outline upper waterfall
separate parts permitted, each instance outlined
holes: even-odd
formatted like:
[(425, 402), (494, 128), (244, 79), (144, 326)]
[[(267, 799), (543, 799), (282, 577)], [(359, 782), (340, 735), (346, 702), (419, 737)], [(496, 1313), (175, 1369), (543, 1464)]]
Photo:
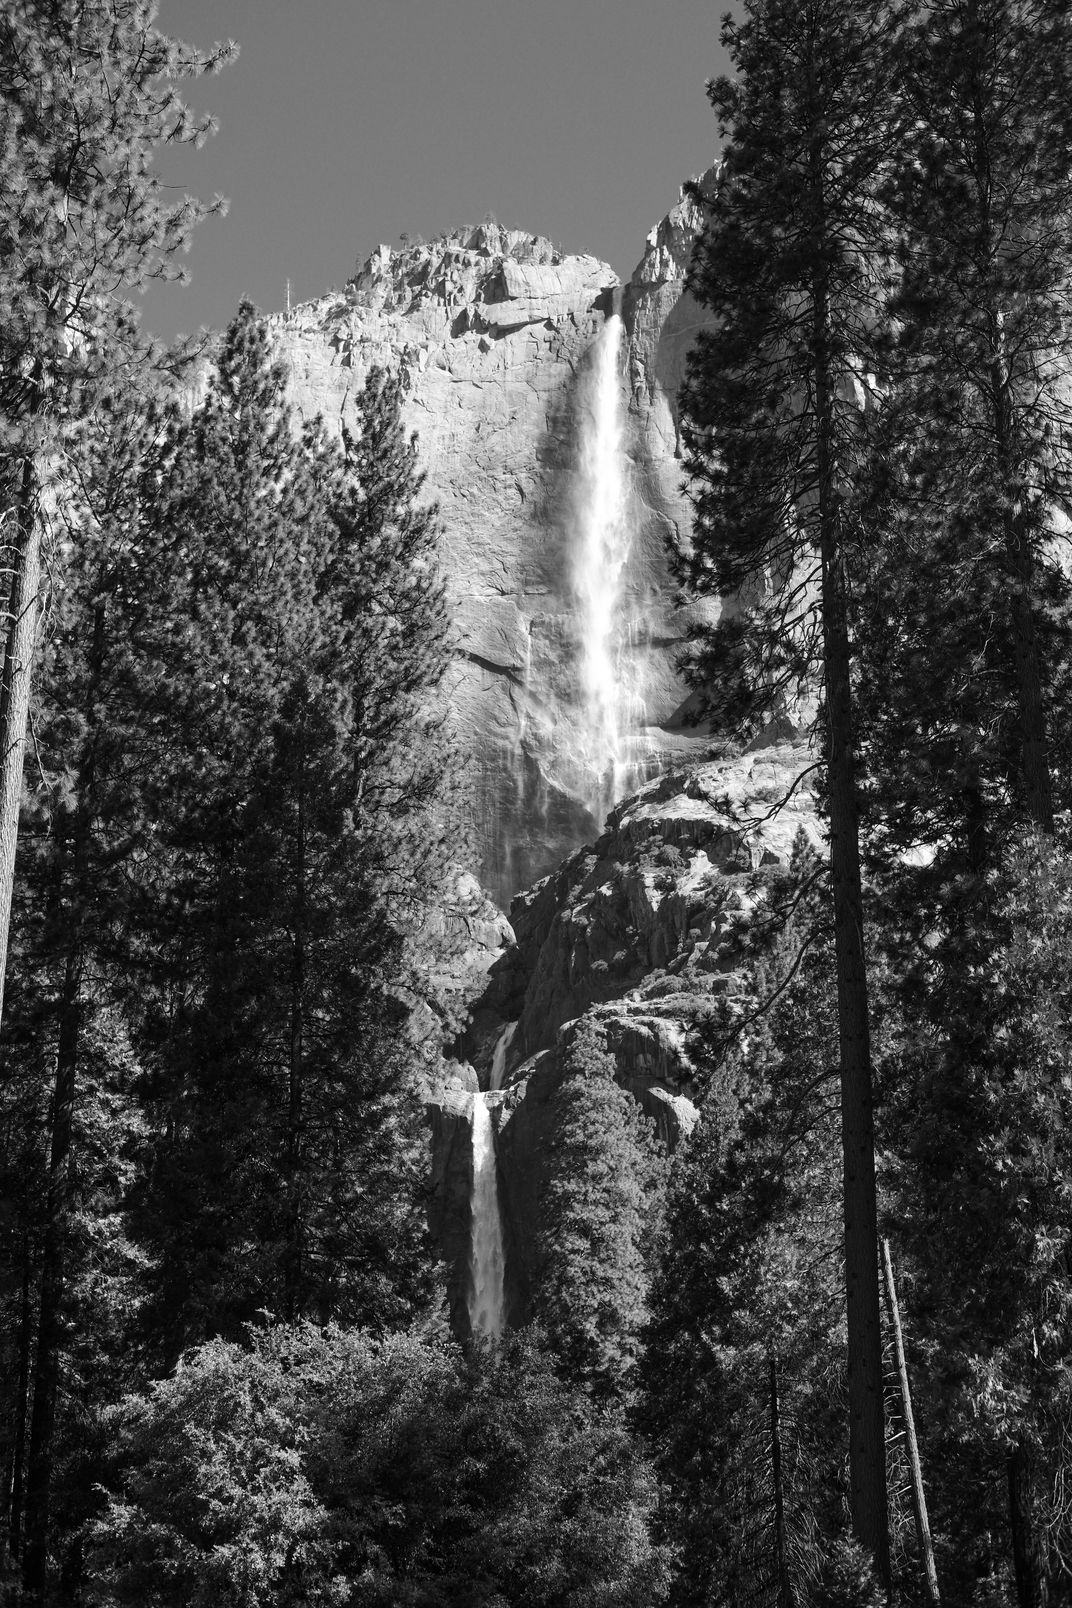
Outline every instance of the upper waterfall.
[[(347, 286), (268, 320), (274, 353), (290, 368), (289, 400), (296, 412), (356, 429), (355, 399), (373, 362), (405, 373), (405, 428), (414, 431), (427, 500), (439, 504), (443, 529), (442, 572), (459, 649), (449, 680), (451, 719), (472, 780), (462, 801), (478, 861), (472, 868), (502, 907), (597, 833), (612, 793), (627, 794), (654, 769), (707, 742), (675, 718), (688, 695), (674, 664), (693, 615), (681, 609), (665, 562), (667, 540), (688, 527), (692, 513), (683, 491), (674, 399), (701, 313), (683, 296), (687, 259), (703, 223), (702, 208), (683, 198), (649, 236), (642, 263), (626, 287), (609, 265), (523, 231), (484, 224), (374, 252)], [(628, 560), (578, 574), (577, 555), (606, 522), (581, 513), (600, 504), (598, 465), (611, 462), (612, 548)], [(600, 697), (619, 671), (625, 698)]]
[(579, 604), (581, 729), (580, 736), (581, 787), (597, 819), (629, 788), (638, 755), (643, 708), (630, 655), (630, 623), (625, 614), (625, 575), (630, 552), (629, 479), (621, 374), (623, 326), (619, 313), (611, 313), (597, 337), (579, 388), (578, 468), (573, 503), (573, 587)]

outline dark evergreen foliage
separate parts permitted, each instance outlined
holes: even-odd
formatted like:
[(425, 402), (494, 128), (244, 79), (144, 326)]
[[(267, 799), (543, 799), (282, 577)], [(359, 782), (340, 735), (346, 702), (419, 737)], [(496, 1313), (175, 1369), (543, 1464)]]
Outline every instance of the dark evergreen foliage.
[[(707, 1030), (714, 1056), (699, 1125), (674, 1168), (642, 1370), (641, 1422), (652, 1436), (665, 1489), (661, 1521), (680, 1561), (671, 1597), (676, 1604), (814, 1603), (822, 1598), (822, 1581), (838, 1547), (847, 1543), (848, 1482), (842, 1429), (845, 1404), (836, 1014), (829, 940), (816, 937), (799, 956), (810, 923), (803, 913), (756, 962), (747, 998), (754, 1023), (734, 1038), (717, 1021)], [(780, 1504), (784, 1512), (784, 1539), (777, 1531), (771, 1425), (775, 1407), (780, 1429)]]
[(264, 329), (246, 306), (232, 324), (204, 405), (174, 431), (156, 521), (162, 534), (141, 645), (146, 724), (167, 720), (173, 735), (151, 780), (158, 859), (146, 911), (168, 975), (157, 1032), (162, 1139), (147, 1207), (161, 1263), (156, 1317), (171, 1335), (172, 1355), (211, 1332), (232, 1333), (258, 1309), (393, 1325), (429, 1287), (420, 1195), (419, 1054), (405, 1032), (411, 941), (444, 882), (450, 833), (440, 818), (444, 766), (432, 698), (446, 662), (434, 512), (414, 506), (419, 484), (400, 418), (398, 385), (375, 373), (357, 405), (362, 430), (375, 439), (375, 459), (355, 440), (340, 453), (313, 428), (297, 437), (283, 406), (283, 373), (270, 361)]
[[(18, 1544), (35, 1447), (62, 1447), (48, 1473), (68, 1536), (89, 1516), (102, 1406), (205, 1333), (233, 1333), (258, 1309), (360, 1319), (377, 1329), (402, 1323), (435, 1289), (423, 1210), (422, 1051), (406, 1026), (435, 947), (423, 924), (444, 883), (452, 843), (445, 748), (434, 696), (447, 657), (433, 510), (416, 506), (421, 484), (401, 422), (398, 383), (375, 373), (357, 405), (357, 431), (343, 446), (291, 428), (262, 327), (248, 306), (235, 319), (204, 403), (186, 420), (136, 396), (113, 397), (87, 431), (53, 608), (35, 729), (39, 774), (23, 837), (20, 935), (6, 1044), (4, 1165), (19, 1174), (4, 1251), (10, 1523)], [(62, 1183), (41, 1194), (49, 1147), (63, 1159)], [(359, 446), (363, 427), (379, 444), (375, 463)], [(91, 1268), (96, 1289), (88, 1308), (80, 1291)], [(109, 1123), (112, 1158), (95, 1169)], [(72, 1338), (84, 1322), (85, 1368)]]
[(1066, 1251), (1072, 1231), (1066, 1138), (1070, 1116), (1067, 1070), (1072, 1003), (1068, 995), (1070, 872), (1066, 854), (1044, 839), (1029, 838), (985, 877), (986, 897), (973, 900), (952, 954), (938, 941), (914, 992), (927, 1006), (907, 1011), (889, 1061), (890, 1133), (898, 1158), (894, 1234), (902, 1254), (919, 1392), (921, 1434), (943, 1588), (967, 1600), (984, 1585), (1012, 1594), (1014, 1571), (1010, 1478), (1024, 1482), (1025, 1546), (1032, 1556), (1037, 1590), (1047, 1587), (1054, 1601), (1067, 1592), (1067, 1517), (1062, 1496), (1069, 1420), (1070, 1287)]
[(889, 1573), (877, 1263), (872, 1077), (858, 822), (858, 737), (854, 702), (853, 559), (860, 542), (854, 495), (873, 383), (872, 332), (880, 309), (885, 240), (881, 190), (899, 125), (889, 87), (900, 23), (894, 3), (862, 8), (836, 0), (802, 6), (783, 0), (753, 0), (739, 25), (727, 18), (723, 36), (739, 76), (711, 84), (710, 94), (727, 141), (721, 177), (707, 203), (707, 222), (691, 268), (690, 286), (717, 319), (697, 340), (682, 398), (696, 515), (692, 541), (678, 552), (677, 570), (695, 590), (730, 595), (718, 625), (703, 630), (687, 666), (710, 711), (742, 735), (773, 713), (798, 713), (800, 702), (821, 687), (820, 741), (825, 777), (840, 1046), (851, 1502), (856, 1536), (885, 1580)]
[(582, 1383), (598, 1397), (619, 1397), (631, 1391), (641, 1331), (646, 1319), (651, 1255), (661, 1216), (667, 1161), (655, 1138), (653, 1124), (641, 1111), (636, 1098), (614, 1082), (615, 1065), (601, 1030), (592, 1017), (583, 1018), (563, 1053), (563, 1078), (554, 1095), (555, 1111), (550, 1139), (543, 1162), (545, 1177), (540, 1204), (540, 1278), (533, 1306), (568, 1380)]
[[(954, 1593), (1007, 1592), (1029, 1608), (1065, 1591), (1050, 1495), (1058, 1466), (1035, 1426), (1036, 1368), (1021, 1354), (1019, 1379), (1001, 1335), (1033, 1327), (1040, 1305), (1030, 1269), (1054, 1267), (1024, 1219), (1062, 1220), (1060, 1148), (1065, 1119), (1044, 1072), (1034, 1067), (1037, 1103), (1028, 1119), (1019, 1049), (1040, 1008), (1057, 1025), (1065, 1012), (1036, 972), (1016, 999), (1000, 986), (1018, 961), (1009, 901), (1038, 896), (1037, 844), (1020, 855), (1025, 825), (1050, 835), (1068, 792), (1069, 585), (1060, 547), (1068, 501), (1069, 215), (1068, 143), (1072, 24), (1065, 6), (977, 0), (920, 7), (902, 39), (897, 82), (911, 115), (889, 195), (897, 273), (883, 403), (877, 411), (862, 513), (878, 536), (860, 573), (860, 710), (871, 865), (884, 902), (884, 941), (897, 977), (906, 1038), (889, 1076), (899, 1122), (889, 1135), (901, 1155), (911, 1319), (926, 1349), (923, 1389), (944, 1381), (927, 1414), (943, 1576)], [(1055, 963), (1064, 939), (1035, 906), (1039, 967)], [(1044, 1302), (1059, 1327), (1065, 1298), (1056, 1278)], [(1046, 1386), (1060, 1418), (1062, 1393), (1051, 1379)]]

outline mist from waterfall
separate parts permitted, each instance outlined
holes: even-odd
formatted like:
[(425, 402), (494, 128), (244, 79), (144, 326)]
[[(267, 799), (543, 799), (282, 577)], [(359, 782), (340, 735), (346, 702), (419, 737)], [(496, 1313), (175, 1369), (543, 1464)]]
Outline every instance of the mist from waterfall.
[(624, 617), (624, 583), (631, 538), (628, 501), (628, 465), (620, 367), (623, 338), (622, 318), (616, 312), (607, 319), (593, 347), (591, 362), (583, 374), (578, 395), (579, 412), (578, 471), (574, 502), (573, 586), (580, 606), (581, 782), (598, 817), (627, 790), (643, 708), (634, 685), (634, 669), (629, 656), (629, 629)]
[(473, 1095), (472, 1124), (472, 1150), (471, 1237), (469, 1313), (472, 1333), (477, 1337), (495, 1339), (503, 1330), (505, 1256), (498, 1193), (497, 1170), (493, 1126), (484, 1093), (478, 1092)]

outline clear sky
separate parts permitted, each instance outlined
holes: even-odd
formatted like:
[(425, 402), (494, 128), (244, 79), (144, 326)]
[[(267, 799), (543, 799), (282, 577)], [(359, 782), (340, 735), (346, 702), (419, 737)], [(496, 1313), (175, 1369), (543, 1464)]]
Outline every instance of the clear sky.
[(200, 224), (186, 262), (192, 284), (151, 288), (144, 300), (144, 321), (163, 338), (225, 323), (244, 294), (267, 312), (283, 306), (288, 278), (294, 302), (342, 284), (381, 241), (397, 246), (400, 234), (428, 237), (493, 212), (502, 224), (549, 236), (569, 251), (595, 253), (626, 278), (642, 253), (645, 234), (674, 203), (681, 181), (703, 170), (716, 156), (717, 126), (705, 93), (706, 79), (727, 69), (718, 39), (722, 6), (709, 0), (160, 0), (158, 26), (202, 47), (231, 36), (242, 47), (238, 60), (224, 71), (185, 86), (188, 103), (217, 117), (220, 132), (200, 151), (167, 152), (158, 165), (165, 181), (207, 198), (218, 192), (230, 198), (229, 215)]

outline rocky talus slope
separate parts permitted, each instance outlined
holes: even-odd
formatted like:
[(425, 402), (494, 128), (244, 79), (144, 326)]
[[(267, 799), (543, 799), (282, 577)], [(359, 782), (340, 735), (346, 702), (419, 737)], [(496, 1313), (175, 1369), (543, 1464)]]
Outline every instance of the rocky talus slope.
[(601, 1020), (621, 1084), (634, 1093), (671, 1147), (695, 1119), (696, 1077), (689, 1034), (715, 998), (738, 987), (731, 929), (765, 868), (787, 864), (798, 832), (820, 843), (813, 788), (813, 755), (798, 733), (786, 728), (737, 758), (692, 763), (662, 776), (614, 809), (598, 839), (568, 857), (557, 871), (515, 900), (510, 912), (514, 938), (491, 965), (487, 987), (476, 1003), (460, 1052), (431, 1108), (433, 1132), (432, 1226), (449, 1264), (451, 1304), (456, 1324), (464, 1330), (469, 1218), (471, 1088), (488, 1085), (496, 1045), (505, 1050), (504, 1087), (494, 1101), (507, 1258), (507, 1306), (513, 1322), (524, 1320), (533, 1276), (541, 1174), (563, 1046), (585, 1012)]
[(320, 413), (332, 430), (352, 421), (354, 400), (372, 363), (402, 369), (408, 381), (407, 425), (416, 431), (427, 495), (440, 503), (444, 532), (442, 559), (460, 648), (450, 695), (460, 745), (469, 758), (472, 821), (481, 856), (474, 869), (501, 905), (599, 832), (592, 799), (578, 770), (579, 657), (584, 628), (574, 575), (579, 389), (595, 340), (611, 310), (620, 308), (626, 338), (623, 385), (631, 546), (625, 582), (629, 648), (643, 693), (644, 742), (650, 772), (695, 741), (675, 717), (686, 693), (673, 672), (674, 651), (686, 624), (666, 579), (665, 538), (689, 522), (682, 491), (675, 401), (687, 348), (702, 315), (683, 288), (688, 256), (701, 219), (692, 204), (682, 200), (649, 237), (642, 262), (624, 287), (610, 267), (589, 256), (564, 254), (548, 241), (491, 222), (397, 250), (381, 245), (345, 288), (268, 320), (274, 348), (290, 369), (292, 402), (306, 418)]

